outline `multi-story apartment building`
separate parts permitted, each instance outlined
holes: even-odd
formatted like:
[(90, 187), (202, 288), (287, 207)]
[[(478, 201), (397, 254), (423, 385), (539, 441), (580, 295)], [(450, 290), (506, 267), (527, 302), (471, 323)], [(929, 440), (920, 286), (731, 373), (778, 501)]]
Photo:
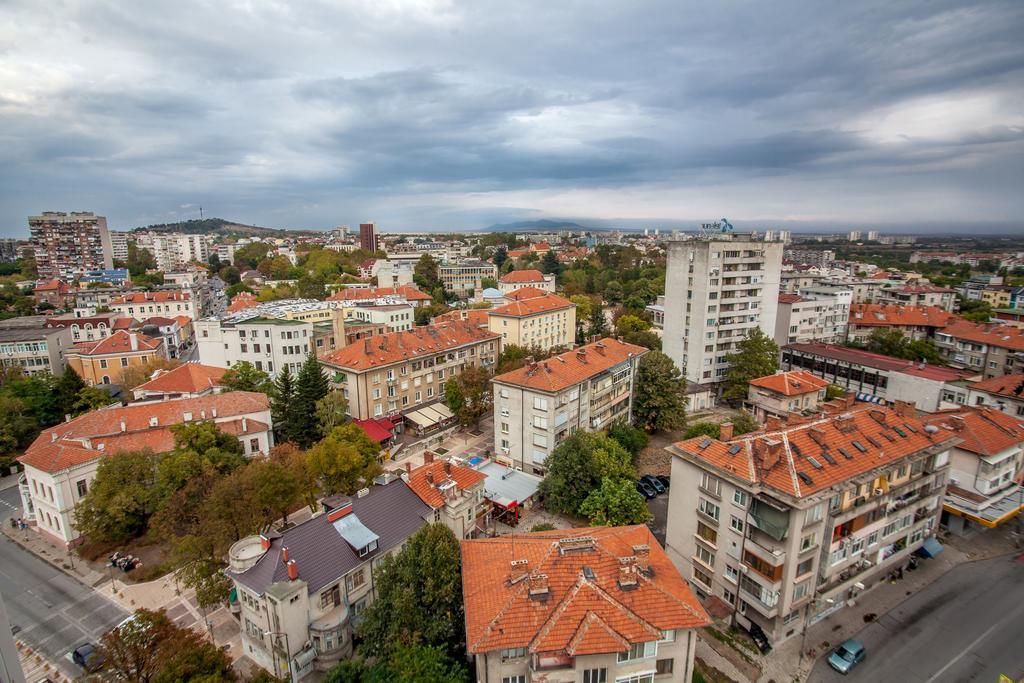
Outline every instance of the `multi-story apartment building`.
[(414, 270), (415, 264), (408, 262), (399, 262), (388, 260), (377, 260), (374, 266), (377, 285), (383, 288), (393, 288), (405, 285), (412, 286), (414, 281)]
[(737, 621), (746, 628), (756, 623), (773, 642), (784, 640), (855, 599), (861, 592), (882, 581), (935, 534), (947, 483), (950, 451), (959, 441), (953, 434), (929, 427), (917, 419), (913, 404), (900, 404), (895, 409), (871, 408), (836, 414), (802, 425), (730, 439), (729, 428), (720, 440), (700, 437), (674, 444), (667, 449), (673, 454), (666, 551), (704, 601), (714, 596), (731, 607)]
[(924, 411), (934, 411), (944, 407), (955, 407), (957, 394), (967, 395), (962, 385), (964, 381), (976, 379), (980, 376), (977, 372), (965, 371), (892, 357), (843, 346), (815, 343), (785, 345), (782, 349), (782, 370), (804, 370), (857, 395), (858, 400), (880, 403), (890, 403), (901, 400), (914, 402)]
[(407, 464), (407, 474), (402, 476), (417, 496), (433, 510), (432, 521), (445, 524), (458, 538), (470, 538), (487, 527), (487, 513), (489, 506), (484, 497), (484, 483), (487, 477), (480, 471), (452, 463), (448, 460), (435, 460), (432, 452), (428, 451), (424, 453), (424, 464), (416, 469)]
[(246, 455), (267, 454), (273, 444), (269, 400), (265, 394), (248, 392), (232, 392), (195, 398), (142, 403), (99, 409), (44, 430), (19, 459), (25, 469), (20, 484), (24, 518), (32, 523), (38, 532), (63, 545), (70, 545), (80, 537), (74, 523), (74, 508), (87, 493), (95, 477), (99, 461), (105, 457), (114, 457), (120, 452), (148, 449), (160, 454), (174, 448), (174, 436), (170, 427), (180, 423), (211, 421), (222, 431), (238, 438)]
[(372, 252), (377, 251), (378, 247), (375, 223), (361, 223), (359, 226), (360, 239), (359, 246), (362, 250)]
[(792, 413), (798, 414), (805, 411), (814, 411), (825, 401), (828, 382), (805, 371), (790, 371), (753, 379), (749, 383), (747, 405), (757, 421), (764, 422), (771, 416), (782, 418)]
[(630, 420), (635, 379), (640, 357), (647, 352), (646, 348), (607, 338), (539, 362), (529, 362), (527, 366), (493, 377), (496, 462), (533, 474), (544, 475), (546, 458), (559, 444), (577, 431), (597, 431), (619, 420)]
[(952, 449), (948, 484), (941, 523), (953, 532), (962, 534), (995, 527), (1017, 516), (1024, 508), (1024, 489), (1020, 477), (1024, 468), (1024, 419), (989, 407), (966, 407), (923, 417), (925, 423), (943, 432), (955, 435), (961, 442)]
[(479, 260), (460, 260), (439, 264), (439, 276), (446, 290), (454, 293), (461, 297), (471, 296), (471, 292), (477, 292), (483, 290), (482, 279), (487, 278), (497, 278), (497, 268), (494, 264)]
[(903, 306), (887, 304), (852, 304), (849, 315), (848, 340), (865, 341), (876, 329), (897, 329), (910, 340), (929, 340), (934, 338), (936, 332), (960, 318), (942, 308), (934, 306), (925, 307)]
[(112, 268), (113, 262), (111, 240), (105, 217), (89, 212), (44, 212), (39, 216), (32, 216), (28, 218), (32, 245), (40, 278), (73, 280), (76, 274), (90, 270)]
[(774, 337), (775, 331), (783, 247), (781, 242), (756, 241), (747, 236), (722, 236), (709, 239), (670, 242), (668, 246), (668, 267), (666, 279), (665, 319), (663, 341), (665, 350), (691, 383), (721, 382), (728, 368), (727, 357), (750, 331), (758, 327), (769, 337)]
[(292, 374), (296, 373), (313, 349), (313, 324), (307, 321), (266, 317), (259, 314), (258, 309), (250, 309), (221, 319), (213, 318), (194, 321), (194, 326), (200, 362), (217, 367), (230, 368), (240, 362), (247, 362), (274, 378), (287, 367)]
[(646, 525), (524, 533), (462, 541), (462, 567), (468, 653), (475, 657), (475, 680), (514, 683), (529, 681), (581, 681), (585, 683), (653, 683), (657, 681), (691, 681), (698, 629), (711, 624), (708, 616)]
[(956, 310), (957, 300), (955, 290), (948, 288), (931, 285), (904, 285), (899, 287), (882, 288), (877, 295), (877, 303), (900, 306), (928, 307), (935, 306), (951, 313)]
[(117, 330), (107, 336), (94, 341), (86, 341), (77, 343), (66, 352), (67, 366), (75, 370), (87, 384), (94, 386), (104, 384), (120, 385), (125, 371), (138, 366), (151, 367), (158, 358), (168, 358), (168, 352), (161, 338), (154, 339), (140, 333)]
[(225, 574), (233, 581), (238, 597), (237, 609), (244, 654), (273, 675), (291, 681), (300, 681), (315, 671), (326, 671), (353, 653), (353, 632), (359, 613), (373, 602), (375, 571), (384, 558), (399, 551), (403, 544), (433, 516), (433, 511), (417, 497), (405, 482), (391, 475), (383, 475), (353, 497), (335, 496), (322, 501), (324, 512), (283, 532), (243, 538), (229, 549), (229, 567)]
[(50, 328), (68, 328), (71, 332), (71, 338), (73, 343), (99, 340), (108, 337), (117, 330), (128, 330), (135, 322), (133, 318), (116, 313), (93, 313), (93, 309), (76, 309), (75, 315), (69, 316), (52, 316), (46, 320), (44, 326)]
[(785, 249), (784, 254), (785, 260), (799, 264), (804, 264), (822, 267), (826, 267), (836, 260), (836, 255), (835, 250), (829, 249), (816, 250), (792, 248), (793, 249)]
[(209, 258), (209, 242), (207, 236), (199, 234), (159, 234), (153, 236), (151, 248), (159, 270), (164, 271), (172, 271), (181, 270), (191, 261), (206, 263)]
[(19, 239), (4, 238), (0, 240), (0, 262), (8, 263), (16, 261), (20, 258), (20, 254)]
[(395, 287), (345, 287), (330, 295), (326, 300), (331, 301), (339, 301), (354, 305), (385, 305), (399, 303), (406, 303), (414, 307), (432, 304), (432, 297), (428, 294), (411, 285), (403, 285)]
[(359, 305), (347, 306), (343, 308), (345, 322), (360, 325), (370, 324), (384, 327), (384, 332), (411, 330), (415, 323), (414, 307), (406, 303), (398, 303), (388, 305), (371, 305), (367, 306)]
[(4, 368), (19, 368), (28, 375), (32, 375), (44, 372), (61, 376), (67, 364), (66, 355), (73, 345), (71, 330), (63, 328), (37, 327), (0, 327), (0, 361)]
[(975, 323), (965, 320), (957, 321), (938, 331), (935, 336), (935, 344), (946, 361), (954, 367), (963, 368), (983, 374), (984, 378), (989, 378), (1024, 372), (1024, 329), (1008, 325), (1000, 324)]
[(200, 317), (197, 300), (193, 297), (191, 291), (177, 290), (159, 290), (151, 292), (145, 291), (132, 292), (110, 298), (109, 305), (110, 310), (129, 316), (142, 319), (156, 315), (171, 317), (182, 315), (187, 316), (195, 320)]
[(841, 343), (845, 341), (852, 296), (852, 290), (830, 287), (811, 287), (803, 290), (798, 295), (781, 293), (778, 297), (778, 309), (773, 337), (778, 345), (799, 342), (818, 341), (826, 343)]
[(518, 300), (497, 308), (486, 310), (489, 329), (501, 335), (503, 344), (512, 344), (530, 349), (536, 348), (545, 351), (561, 348), (571, 348), (575, 340), (576, 324), (576, 305), (569, 300), (553, 294), (543, 296)]
[(341, 390), (348, 400), (350, 416), (360, 420), (387, 415), (405, 414), (443, 399), (445, 382), (470, 366), (490, 367), (495, 364), (500, 351), (500, 335), (462, 321), (452, 321), (373, 336), (321, 357), (320, 361), (332, 378), (332, 384)]
[(973, 406), (988, 406), (1018, 418), (1024, 418), (1024, 373), (1006, 375), (987, 379), (967, 385), (967, 397), (966, 404)]
[(112, 251), (112, 260), (126, 263), (128, 258), (128, 233), (120, 231), (110, 231), (110, 235)]
[(500, 278), (498, 288), (504, 295), (525, 287), (534, 287), (553, 294), (556, 290), (555, 276), (551, 274), (544, 274), (537, 270), (521, 270), (510, 272)]

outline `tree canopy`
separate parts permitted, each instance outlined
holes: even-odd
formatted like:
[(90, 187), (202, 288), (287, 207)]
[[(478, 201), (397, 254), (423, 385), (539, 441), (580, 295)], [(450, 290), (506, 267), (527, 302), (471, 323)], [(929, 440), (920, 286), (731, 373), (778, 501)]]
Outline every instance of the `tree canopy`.
[(779, 369), (779, 346), (769, 337), (758, 327), (754, 327), (737, 346), (737, 350), (726, 357), (729, 364), (724, 383), (723, 399), (734, 404), (744, 400), (748, 394), (748, 385), (751, 380), (773, 374)]
[(686, 424), (687, 382), (671, 358), (659, 351), (650, 351), (639, 359), (633, 401), (633, 421), (642, 429), (648, 432), (679, 429)]
[(335, 428), (323, 439), (311, 447), (306, 454), (309, 471), (317, 480), (324, 496), (339, 493), (352, 494), (367, 485), (382, 471), (377, 459), (380, 451), (379, 444), (370, 439), (360, 427), (353, 422)]
[(247, 361), (239, 361), (224, 373), (220, 382), (228, 391), (244, 391), (266, 393), (270, 390), (270, 377), (266, 372), (259, 370), (251, 363)]
[(493, 396), (490, 383), (491, 375), (485, 368), (468, 364), (463, 371), (447, 381), (445, 387), (445, 402), (448, 407), (458, 419), (461, 425), (465, 426), (474, 425), (479, 426), (479, 421), (483, 416), (491, 411)]
[(603, 478), (636, 480), (630, 453), (617, 442), (603, 433), (578, 432), (554, 449), (545, 462), (547, 472), (541, 483), (540, 490), (545, 506), (552, 511), (573, 515), (580, 514), (580, 506), (591, 492), (600, 487)]

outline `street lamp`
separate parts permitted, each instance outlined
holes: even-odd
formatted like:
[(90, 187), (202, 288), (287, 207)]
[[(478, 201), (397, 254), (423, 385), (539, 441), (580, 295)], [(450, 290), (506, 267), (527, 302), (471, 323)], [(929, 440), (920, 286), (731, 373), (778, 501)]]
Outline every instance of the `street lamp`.
[(809, 628), (810, 613), (812, 608), (816, 605), (823, 603), (830, 604), (834, 604), (835, 600), (831, 598), (827, 598), (823, 600), (814, 596), (808, 604), (805, 612), (803, 628), (801, 639), (801, 644), (798, 661), (802, 663), (806, 646), (807, 633)]
[[(280, 636), (284, 635), (285, 645), (285, 665), (287, 669), (288, 679), (290, 681), (294, 681), (294, 676), (293, 678), (290, 657), (290, 648), (287, 633), (282, 631), (267, 631), (263, 632), (264, 637)], [(275, 644), (272, 641), (271, 645), (272, 649), (272, 655), (274, 659), (275, 673), (276, 676), (278, 670)]]

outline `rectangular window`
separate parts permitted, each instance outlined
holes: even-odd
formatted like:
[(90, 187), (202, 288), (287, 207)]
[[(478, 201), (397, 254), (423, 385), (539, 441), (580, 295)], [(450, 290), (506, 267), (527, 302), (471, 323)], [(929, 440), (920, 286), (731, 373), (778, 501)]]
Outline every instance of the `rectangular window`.
[(718, 506), (703, 498), (699, 498), (699, 502), (698, 509), (700, 512), (717, 521), (719, 520), (720, 510)]
[(656, 675), (668, 675), (673, 673), (674, 663), (674, 659), (667, 658), (665, 659), (660, 659), (656, 661)]
[(721, 480), (707, 472), (703, 472), (701, 477), (700, 488), (709, 493), (716, 496), (720, 496), (721, 490)]
[(657, 644), (654, 640), (648, 642), (631, 644), (628, 651), (618, 653), (617, 662), (624, 662), (639, 659), (644, 659), (656, 656), (657, 652)]
[(818, 522), (822, 519), (823, 509), (823, 504), (820, 503), (806, 510), (804, 520), (804, 524), (807, 525)]
[(817, 532), (810, 532), (801, 536), (800, 547), (800, 552), (804, 552), (817, 546)]
[(711, 527), (699, 521), (697, 522), (697, 535), (704, 540), (714, 545), (717, 544), (717, 531)]
[(804, 575), (812, 571), (813, 565), (813, 557), (805, 560), (801, 562), (797, 565), (796, 572), (795, 576), (799, 577)]
[(548, 411), (548, 402), (546, 398), (536, 397), (535, 396), (533, 404), (535, 410)]
[(811, 582), (809, 581), (803, 581), (805, 582), (798, 583), (794, 585), (793, 597), (793, 601), (801, 599), (809, 593)]
[(746, 492), (739, 490), (734, 490), (733, 495), (733, 503), (741, 507), (746, 508), (748, 504), (749, 498), (748, 494)]
[(526, 675), (516, 675), (514, 676), (506, 676), (501, 679), (502, 683), (526, 683)]
[(510, 648), (501, 650), (501, 658), (502, 662), (514, 659), (518, 659), (526, 657), (528, 648), (522, 647), (520, 648)]
[(735, 516), (731, 516), (730, 527), (735, 531), (742, 534), (744, 529), (744, 522), (740, 519)]
[(714, 565), (715, 557), (714, 553), (709, 550), (702, 545), (698, 544), (696, 547), (696, 558), (706, 565), (713, 567)]
[(734, 583), (738, 581), (739, 573), (737, 568), (730, 565), (726, 565), (725, 570), (725, 577)]
[(87, 480), (83, 479), (76, 482), (76, 487), (79, 498), (84, 497), (87, 493), (88, 489)]
[(593, 669), (588, 669), (583, 671), (583, 683), (607, 683), (607, 668), (595, 668)]

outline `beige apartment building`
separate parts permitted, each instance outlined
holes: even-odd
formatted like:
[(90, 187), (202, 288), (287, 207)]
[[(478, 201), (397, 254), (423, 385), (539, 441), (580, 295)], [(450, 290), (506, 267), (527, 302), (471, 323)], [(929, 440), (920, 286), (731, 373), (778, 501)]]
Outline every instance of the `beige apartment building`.
[(576, 306), (570, 300), (552, 294), (539, 297), (517, 300), (503, 306), (487, 310), (489, 331), (502, 335), (502, 344), (512, 344), (530, 349), (536, 348), (542, 351), (561, 348), (571, 348), (575, 340), (576, 322)]
[(443, 399), (445, 382), (470, 365), (489, 368), (495, 364), (500, 351), (501, 336), (463, 321), (450, 321), (408, 330), (372, 336), (340, 349), (319, 359), (331, 377), (333, 386), (341, 390), (349, 402), (349, 413), (353, 418), (362, 419), (406, 413)]
[(439, 277), (446, 290), (454, 293), (461, 297), (469, 296), (470, 292), (477, 292), (483, 289), (482, 282), (483, 278), (497, 278), (497, 269), (494, 264), (479, 260), (462, 260), (460, 261), (442, 263), (439, 267)]
[(759, 625), (773, 644), (800, 633), (805, 627), (856, 601), (861, 592), (888, 580), (890, 572), (905, 565), (915, 550), (933, 545), (946, 490), (951, 450), (961, 441), (952, 432), (929, 427), (917, 417), (913, 404), (898, 403), (895, 409), (867, 407), (835, 414), (801, 425), (731, 438), (731, 426), (723, 425), (722, 439), (699, 437), (674, 444), (667, 449), (673, 455), (666, 550), (702, 601), (727, 609), (741, 626)]
[(45, 372), (55, 375), (62, 375), (67, 363), (65, 354), (69, 351), (73, 344), (71, 331), (66, 328), (31, 328), (10, 327), (0, 329), (0, 361), (4, 368), (19, 368), (28, 375), (32, 375)]
[(1024, 372), (1024, 329), (1001, 324), (977, 323), (963, 320), (953, 322), (935, 334), (935, 344), (946, 361), (956, 368), (963, 368), (983, 374), (984, 379)]

